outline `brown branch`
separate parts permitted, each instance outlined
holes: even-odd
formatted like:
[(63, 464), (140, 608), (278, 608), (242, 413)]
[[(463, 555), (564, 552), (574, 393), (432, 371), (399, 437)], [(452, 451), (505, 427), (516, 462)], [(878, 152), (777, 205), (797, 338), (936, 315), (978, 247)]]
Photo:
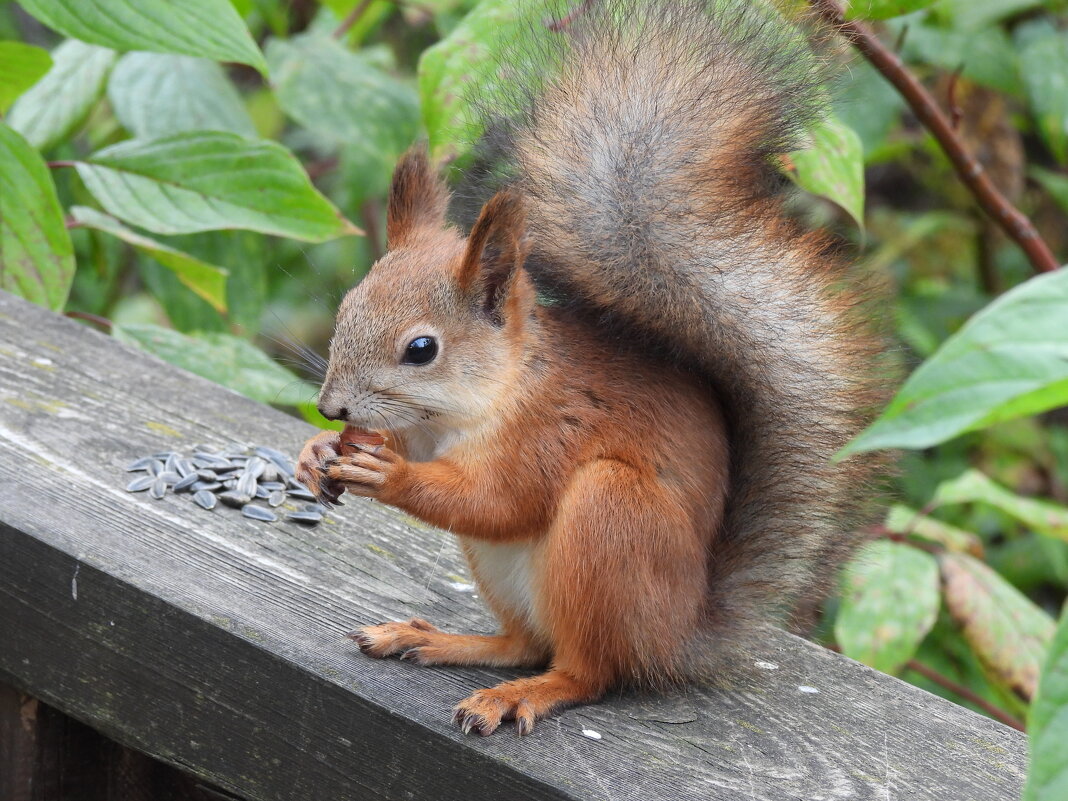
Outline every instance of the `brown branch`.
[(987, 701), (968, 688), (946, 677), (929, 667), (915, 660), (910, 660), (904, 667), (915, 672), (986, 711), (992, 717), (1004, 724), (1022, 732), (1026, 731), (1023, 722), (996, 706)]
[(1029, 219), (1012, 204), (994, 185), (980, 163), (967, 150), (948, 119), (929, 92), (904, 66), (899, 57), (886, 47), (869, 27), (858, 21), (844, 19), (842, 8), (836, 0), (808, 0), (819, 17), (837, 28), (903, 96), (920, 122), (932, 133), (948, 157), (962, 180), (975, 197), (981, 207), (1025, 252), (1036, 272), (1051, 272), (1060, 266), (1048, 245), (1041, 237)]
[(359, 19), (364, 15), (374, 0), (363, 0), (356, 5), (342, 21), (332, 35), (336, 39), (342, 39)]
[(109, 332), (113, 329), (113, 322), (101, 316), (86, 312), (76, 311), (66, 311), (65, 316), (76, 319), (79, 319), (91, 322), (102, 327)]
[[(968, 688), (944, 676), (933, 669), (913, 659), (904, 664), (906, 669), (916, 672), (947, 690), (978, 706), (999, 721), (1022, 732), (1026, 731), (1024, 724), (1019, 720), (1005, 711), (982, 698)], [(823, 644), (826, 649), (842, 654), (842, 647), (836, 643)]]
[(57, 160), (53, 161), (49, 161), (46, 163), (48, 167), (54, 169), (66, 167), (74, 167), (78, 163), (74, 161), (62, 160)]
[(561, 32), (565, 30), (581, 16), (592, 4), (595, 0), (582, 0), (582, 2), (563, 17), (555, 20), (550, 20), (545, 23), (547, 28), (554, 32)]

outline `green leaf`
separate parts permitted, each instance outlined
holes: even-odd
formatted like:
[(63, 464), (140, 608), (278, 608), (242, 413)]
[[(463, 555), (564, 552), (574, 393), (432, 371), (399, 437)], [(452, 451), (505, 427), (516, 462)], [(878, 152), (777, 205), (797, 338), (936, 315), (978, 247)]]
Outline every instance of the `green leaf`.
[(17, 100), (8, 117), (7, 123), (41, 151), (46, 151), (63, 141), (79, 128), (103, 93), (107, 76), (119, 55), (114, 51), (69, 38), (52, 51), (53, 67), (39, 82)]
[(529, 48), (522, 48), (521, 42), (534, 36), (541, 27), (531, 13), (538, 4), (518, 4), (511, 0), (483, 0), (443, 39), (423, 52), (418, 64), (419, 89), (424, 124), (427, 130), (432, 154), (436, 157), (458, 156), (482, 133), (475, 128), (481, 118), (472, 107), (471, 87), (478, 87), (479, 97), (487, 101), (510, 89), (514, 76), (510, 77), (509, 70), (515, 67), (502, 68), (500, 54), (506, 50), (514, 50), (518, 53), (529, 52)]
[(69, 292), (75, 269), (73, 246), (64, 222), (55, 187), (47, 166), (41, 157), (19, 133), (0, 123), (0, 288), (57, 311), (63, 308)]
[(1052, 618), (985, 564), (965, 554), (947, 553), (939, 556), (946, 607), (976, 654), (998, 681), (1026, 698), (1031, 698), (1036, 689), (1041, 662), (1054, 631), (1054, 622)]
[(1068, 541), (1068, 507), (1048, 501), (1020, 496), (1004, 488), (977, 470), (967, 470), (958, 477), (941, 483), (935, 491), (932, 504), (939, 505), (979, 502), (991, 505), (1020, 521), (1033, 530), (1050, 537)]
[(902, 58), (911, 63), (917, 62), (940, 67), (950, 72), (960, 71), (963, 76), (980, 84), (1014, 95), (1022, 93), (1022, 84), (1019, 74), (1016, 49), (1004, 28), (994, 26), (968, 31), (926, 24), (908, 26), (902, 49)]
[(245, 339), (222, 333), (182, 334), (171, 329), (150, 325), (116, 326), (113, 332), (120, 340), (134, 344), (172, 364), (220, 384), (262, 403), (285, 405), (297, 405), (309, 402), (318, 390), (315, 386), (298, 378)]
[(835, 624), (835, 635), (845, 654), (884, 672), (895, 673), (915, 654), (917, 648), (936, 620), (939, 607), (939, 586), (938, 565), (931, 555), (907, 545), (886, 541), (875, 541), (862, 548), (849, 564), (844, 574), (841, 602)]
[(850, 214), (859, 227), (864, 228), (864, 195), (863, 146), (857, 133), (834, 117), (828, 116), (811, 132), (811, 144), (809, 148), (791, 153), (790, 158), (794, 168), (790, 172), (800, 186), (811, 193), (825, 197), (834, 202)]
[(975, 534), (948, 524), (901, 504), (895, 504), (890, 507), (884, 524), (889, 531), (899, 534), (919, 537), (939, 544), (951, 551), (965, 552), (981, 558), (984, 550), (981, 539)]
[(1068, 34), (1055, 28), (1048, 20), (1042, 19), (1021, 24), (1014, 33), (1019, 50), (1020, 70), (1040, 133), (1057, 160), (1063, 164), (1068, 160)]
[(841, 455), (883, 448), (925, 448), (963, 433), (1006, 420), (1039, 413), (1068, 403), (1068, 270), (1063, 269), (1030, 279), (996, 299), (969, 321), (911, 375), (881, 416), (842, 450)]
[(144, 236), (124, 226), (114, 218), (87, 207), (75, 206), (70, 209), (71, 216), (79, 225), (92, 228), (115, 236), (150, 256), (176, 274), (181, 282), (220, 312), (226, 312), (226, 283), (228, 272), (223, 268), (204, 262), (199, 259)]
[(250, 141), (229, 132), (187, 132), (159, 139), (125, 141), (96, 153), (75, 165), (86, 187), (109, 213), (127, 222), (162, 235), (232, 228), (246, 229), (313, 242), (359, 232), (312, 185), (297, 159), (282, 146), (270, 141)]
[(348, 51), (332, 37), (309, 34), (286, 40), (271, 39), (266, 49), (277, 99), (285, 113), (301, 125), (330, 139), (336, 145), (346, 144), (380, 161), (392, 162), (416, 138), (418, 127), (418, 100), (413, 90), (374, 66), (363, 55)]
[(938, 0), (851, 0), (847, 3), (846, 18), (851, 19), (882, 20), (913, 12), (933, 5)]
[(0, 113), (6, 112), (12, 102), (47, 73), (52, 65), (52, 59), (48, 52), (41, 48), (15, 41), (1, 41), (0, 46)]
[(161, 137), (184, 131), (203, 130), (229, 131), (250, 138), (256, 137), (256, 131), (238, 93), (220, 66), (212, 60), (187, 56), (144, 52), (135, 52), (124, 55), (115, 66), (108, 83), (108, 96), (116, 115), (124, 127), (136, 137), (143, 138)]
[(1068, 738), (1068, 610), (1061, 617), (1061, 621), (1049, 649), (1042, 672), (1037, 694), (1030, 711), (1028, 723), (1031, 763), (1022, 801), (1061, 801), (1068, 797)]
[(138, 50), (189, 55), (247, 64), (266, 74), (266, 64), (242, 19), (228, 0), (109, 0), (87, 10), (85, 0), (19, 0), (25, 10), (50, 27), (68, 36), (121, 51)]
[(974, 32), (991, 25), (992, 23), (1051, 2), (1051, 0), (940, 0), (935, 10), (955, 28), (967, 32)]

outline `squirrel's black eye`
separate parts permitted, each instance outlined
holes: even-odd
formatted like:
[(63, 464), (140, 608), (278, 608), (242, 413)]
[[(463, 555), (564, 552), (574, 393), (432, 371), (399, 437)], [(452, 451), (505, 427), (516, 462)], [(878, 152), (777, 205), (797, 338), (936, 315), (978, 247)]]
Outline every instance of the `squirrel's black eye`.
[(438, 350), (437, 342), (433, 337), (425, 336), (415, 338), (407, 345), (403, 359), (403, 364), (416, 365), (423, 365), (429, 363), (436, 357)]

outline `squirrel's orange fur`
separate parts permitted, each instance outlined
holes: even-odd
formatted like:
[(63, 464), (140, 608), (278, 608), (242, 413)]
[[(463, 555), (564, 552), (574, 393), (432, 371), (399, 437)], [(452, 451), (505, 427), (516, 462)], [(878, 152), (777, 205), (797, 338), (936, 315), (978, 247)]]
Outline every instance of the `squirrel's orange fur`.
[[(784, 215), (770, 179), (766, 155), (786, 149), (813, 76), (798, 62), (798, 43), (761, 14), (735, 3), (603, 1), (552, 44), (553, 77), (540, 80), (512, 114), (490, 120), (486, 142), (503, 137), (507, 182), (482, 208), (467, 237), (445, 222), (450, 194), (417, 148), (396, 169), (388, 210), (389, 252), (342, 302), (319, 407), (329, 417), (388, 432), (387, 445), (344, 456), (335, 431), (311, 439), (300, 457), (298, 477), (328, 500), (342, 491), (373, 497), (457, 534), (484, 598), (503, 624), (496, 637), (443, 633), (421, 620), (367, 627), (354, 636), (371, 656), (401, 655), (420, 663), (548, 668), (547, 672), (478, 692), (456, 708), (462, 727), (488, 733), (510, 718), (522, 733), (555, 708), (596, 699), (615, 684), (663, 682), (684, 675), (694, 638), (710, 631), (720, 652), (731, 653), (769, 612), (818, 591), (849, 549), (856, 499), (872, 469), (864, 462), (833, 465), (829, 457), (856, 432), (877, 393), (869, 377), (875, 341), (853, 321), (854, 296), (832, 289), (841, 271), (819, 235), (801, 233)], [(436, 342), (436, 355), (425, 364), (406, 363), (410, 343)], [(538, 303), (539, 289), (555, 300)]]

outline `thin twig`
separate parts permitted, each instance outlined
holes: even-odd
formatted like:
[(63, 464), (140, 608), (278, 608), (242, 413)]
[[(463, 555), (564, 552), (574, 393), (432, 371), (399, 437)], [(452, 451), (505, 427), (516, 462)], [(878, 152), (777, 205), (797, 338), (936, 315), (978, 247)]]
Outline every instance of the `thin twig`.
[(950, 110), (950, 118), (951, 126), (954, 131), (959, 131), (963, 117), (964, 111), (958, 102), (957, 93), (960, 78), (962, 73), (963, 66), (957, 68), (951, 75), (947, 89), (947, 104)]
[(911, 660), (905, 664), (906, 669), (912, 670), (953, 693), (978, 706), (1000, 722), (1022, 732), (1026, 731), (1023, 722), (996, 706), (987, 701), (968, 688), (946, 677), (929, 667), (915, 660)]
[(100, 326), (109, 332), (113, 329), (113, 322), (101, 316), (86, 312), (76, 311), (66, 311), (65, 316), (72, 318), (88, 321)]
[(67, 160), (57, 160), (46, 162), (47, 166), (52, 169), (68, 167), (72, 167), (76, 166), (76, 162)]
[(547, 28), (554, 32), (561, 32), (565, 30), (581, 16), (592, 4), (595, 0), (582, 0), (582, 2), (563, 17), (555, 20), (550, 20), (545, 23)]
[(905, 68), (899, 57), (884, 45), (869, 27), (858, 21), (844, 19), (842, 8), (836, 0), (809, 0), (811, 6), (820, 17), (837, 28), (904, 97), (921, 123), (929, 129), (948, 157), (962, 180), (975, 197), (981, 207), (1023, 249), (1036, 272), (1051, 272), (1060, 266), (1048, 245), (1041, 237), (1029, 219), (1013, 205), (994, 185), (978, 160), (969, 154), (950, 122), (926, 88)]
[(364, 15), (374, 0), (363, 0), (356, 5), (342, 21), (332, 35), (336, 39), (342, 39), (359, 19)]

